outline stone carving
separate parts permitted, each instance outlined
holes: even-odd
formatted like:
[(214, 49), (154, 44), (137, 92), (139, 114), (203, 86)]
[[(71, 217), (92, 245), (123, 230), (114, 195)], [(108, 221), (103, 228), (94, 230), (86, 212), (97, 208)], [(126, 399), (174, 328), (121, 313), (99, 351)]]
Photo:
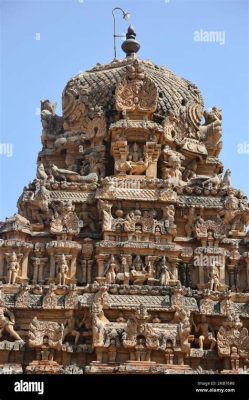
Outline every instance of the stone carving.
[(44, 257), (31, 257), (31, 261), (33, 265), (33, 270), (32, 283), (35, 284), (40, 283), (40, 284), (44, 283), (44, 267), (46, 264), (48, 260), (48, 258)]
[(112, 204), (109, 204), (109, 203), (102, 200), (100, 200), (99, 203), (99, 209), (103, 219), (102, 222), (102, 230), (105, 231), (111, 230), (111, 224), (112, 216), (111, 214)]
[(80, 333), (78, 329), (79, 327), (79, 325), (76, 320), (73, 316), (69, 316), (64, 322), (64, 328), (62, 340), (63, 343), (67, 336), (73, 336), (74, 338), (74, 345), (77, 345), (80, 337)]
[(102, 111), (95, 111), (95, 116), (94, 114), (92, 118), (86, 118), (84, 122), (84, 129), (86, 133), (85, 135), (85, 139), (90, 141), (90, 146), (93, 147), (101, 145), (107, 133), (107, 128), (105, 116), (100, 112)]
[(61, 181), (66, 182), (64, 181), (72, 182), (89, 183), (89, 184), (98, 182), (98, 177), (97, 173), (93, 172), (88, 174), (89, 175), (82, 176), (76, 172), (65, 169), (58, 168), (56, 165), (52, 164), (51, 167), (51, 173), (52, 175), (55, 179), (55, 181)]
[(245, 328), (240, 320), (239, 316), (235, 316), (235, 314), (230, 314), (227, 319), (222, 325), (219, 330), (217, 334), (217, 342), (218, 354), (226, 359), (230, 358), (231, 369), (238, 369), (240, 359), (244, 360), (248, 360), (249, 348), (249, 341), (248, 330)]
[(71, 261), (72, 256), (63, 254), (61, 255), (56, 255), (57, 273), (57, 277), (56, 275), (58, 285), (64, 286), (66, 283), (69, 277), (68, 278), (69, 268), (70, 270), (68, 263), (70, 259)]
[(50, 321), (41, 321), (34, 317), (29, 326), (29, 346), (35, 348), (39, 351), (39, 355), (40, 359), (52, 361), (54, 356), (54, 350), (59, 350), (62, 344), (64, 325), (56, 322)]
[(202, 351), (204, 349), (204, 345), (207, 345), (211, 350), (215, 347), (216, 343), (216, 341), (214, 331), (212, 327), (207, 321), (207, 319), (205, 315), (201, 315), (201, 321), (196, 325), (193, 319), (192, 318), (192, 322), (194, 329), (195, 333), (198, 337), (198, 341), (199, 347)]
[(157, 102), (157, 89), (155, 85), (150, 78), (146, 76), (145, 72), (141, 63), (136, 59), (132, 65), (127, 66), (127, 76), (116, 89), (116, 109), (121, 111), (132, 112), (137, 112), (150, 113), (156, 110)]
[(204, 221), (203, 217), (198, 217), (195, 224), (194, 229), (197, 239), (201, 240), (204, 247), (208, 245), (209, 242), (213, 246), (217, 246), (220, 240), (225, 237), (228, 230), (227, 226), (223, 221), (219, 219), (215, 220), (208, 220)]
[(147, 281), (148, 277), (148, 273), (145, 268), (144, 264), (140, 255), (137, 255), (134, 260), (133, 263), (130, 273), (130, 277), (131, 283), (132, 281), (134, 285), (142, 285)]
[(191, 237), (194, 227), (194, 223), (196, 219), (195, 211), (195, 207), (193, 206), (192, 205), (189, 209), (188, 214), (183, 216), (186, 219), (185, 230), (187, 237)]
[(170, 280), (174, 280), (174, 276), (171, 272), (169, 268), (169, 265), (167, 265), (165, 255), (162, 259), (161, 263), (160, 274), (160, 285), (165, 286), (169, 285), (170, 281)]
[(22, 284), (18, 293), (15, 300), (15, 306), (18, 308), (27, 308), (29, 305), (29, 289), (27, 284)]
[[(77, 75), (68, 82), (62, 96), (63, 117), (56, 116), (56, 105), (47, 100), (41, 101), (42, 148), (39, 152), (35, 179), (26, 185), (18, 201), (18, 213), (0, 223), (0, 328), (2, 335), (0, 343), (0, 365), (9, 360), (28, 373), (74, 373), (78, 371), (86, 373), (184, 373), (225, 372), (232, 368), (236, 374), (248, 371), (249, 265), (248, 236), (249, 210), (248, 201), (243, 192), (232, 186), (230, 169), (225, 170), (218, 156), (221, 149), (222, 121), (221, 110), (215, 107), (204, 112), (202, 95), (195, 85), (175, 75), (166, 68), (135, 58), (138, 46), (131, 26), (123, 47), (128, 58), (120, 61), (116, 59), (106, 65), (97, 64), (93, 69)], [(21, 340), (31, 319), (29, 344), (34, 350), (23, 353), (24, 345)], [(27, 365), (33, 353), (38, 358)], [(52, 360), (56, 349), (56, 358), (62, 365)], [(18, 320), (16, 326), (12, 311)]]
[(20, 341), (22, 344), (24, 341), (22, 339), (15, 330), (14, 328), (15, 322), (15, 318), (13, 313), (6, 308), (1, 306), (0, 307), (0, 338), (2, 338), (4, 332), (8, 333), (15, 341)]
[(17, 279), (20, 268), (20, 263), (23, 257), (23, 254), (19, 253), (20, 254), (17, 254), (14, 252), (10, 253), (5, 253), (5, 256), (7, 264), (7, 278), (6, 280), (8, 284), (15, 284)]
[(209, 268), (208, 281), (208, 285), (210, 290), (216, 291), (219, 290), (220, 284), (219, 274), (218, 263), (213, 262)]
[(43, 129), (42, 141), (45, 143), (46, 137), (46, 133), (52, 133), (53, 131), (58, 132), (60, 133), (62, 128), (62, 119), (55, 114), (57, 103), (55, 103), (52, 105), (50, 101), (46, 99), (47, 100), (42, 100), (40, 101), (41, 105), (41, 121)]
[(54, 291), (55, 291), (55, 287), (52, 283), (49, 287), (49, 288), (43, 299), (43, 308), (48, 309), (52, 309), (57, 308), (57, 304), (58, 300), (57, 301), (57, 296)]
[(204, 140), (208, 151), (208, 154), (213, 155), (216, 157), (218, 156), (222, 148), (222, 143), (221, 139), (222, 133), (221, 121), (222, 119), (221, 110), (215, 107), (213, 107), (211, 111), (204, 111), (205, 124), (199, 127), (202, 140)]
[(46, 181), (48, 177), (48, 176), (45, 170), (43, 163), (39, 162), (37, 166), (37, 179), (41, 180), (42, 181)]
[(196, 158), (195, 158), (189, 162), (186, 167), (183, 173), (183, 180), (188, 182), (189, 181), (193, 178), (195, 178), (196, 177), (197, 167), (198, 166)]
[(178, 265), (178, 273), (182, 286), (186, 287), (190, 287), (192, 282), (191, 281), (191, 273), (190, 275), (191, 269), (191, 265), (187, 263), (183, 262), (180, 262)]
[(188, 310), (177, 308), (178, 313), (180, 321), (179, 324), (179, 332), (181, 347), (182, 350), (185, 355), (189, 355), (190, 351), (189, 334), (190, 336), (191, 328), (190, 315), (190, 311)]
[(118, 266), (115, 260), (115, 257), (112, 255), (110, 259), (110, 263), (108, 263), (107, 272), (105, 274), (106, 278), (106, 282), (107, 284), (111, 284), (115, 283), (118, 269)]
[(93, 346), (96, 347), (100, 347), (104, 346), (105, 331), (105, 327), (109, 322), (109, 321), (105, 316), (103, 310), (103, 308), (100, 303), (95, 303), (92, 308), (92, 324), (93, 342)]
[(165, 179), (169, 179), (169, 181), (175, 184), (177, 184), (181, 183), (182, 179), (182, 172), (184, 168), (181, 165), (182, 159), (183, 161), (185, 157), (181, 154), (175, 151), (173, 151), (168, 145), (163, 148), (161, 156), (163, 161), (162, 162), (162, 178)]
[(130, 349), (130, 355), (131, 359), (135, 359), (137, 361), (150, 361), (151, 351), (159, 347), (159, 335), (147, 322), (150, 317), (145, 307), (141, 304), (132, 317), (127, 321), (127, 325), (122, 335), (123, 339), (123, 347)]
[(55, 206), (55, 211), (50, 225), (51, 233), (57, 234), (67, 234), (71, 236), (79, 233), (79, 220), (74, 210), (75, 210), (75, 206), (73, 205), (71, 201), (63, 201), (65, 202), (60, 202), (58, 206)]

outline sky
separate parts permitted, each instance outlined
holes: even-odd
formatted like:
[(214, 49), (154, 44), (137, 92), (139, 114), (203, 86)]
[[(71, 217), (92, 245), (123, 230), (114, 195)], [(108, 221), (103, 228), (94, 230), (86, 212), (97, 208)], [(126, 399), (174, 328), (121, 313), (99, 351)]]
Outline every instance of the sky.
[[(121, 7), (131, 13), (130, 21), (123, 20), (120, 12), (116, 12), (117, 34), (125, 33), (130, 22), (134, 26), (141, 46), (139, 59), (149, 59), (159, 66), (165, 66), (175, 73), (195, 83), (203, 94), (206, 109), (216, 106), (223, 110), (223, 148), (220, 156), (225, 168), (232, 169), (232, 185), (242, 190), (249, 196), (249, 78), (249, 0), (134, 0), (130, 1), (118, 0), (113, 1), (101, 0), (0, 0), (0, 194), (0, 221), (15, 213), (17, 201), (24, 187), (35, 178), (37, 154), (41, 149), (40, 99), (47, 99), (58, 103), (57, 114), (61, 115), (61, 94), (68, 80), (80, 72), (93, 67), (97, 62), (108, 63), (114, 58), (113, 49), (113, 31), (112, 8)], [(121, 37), (117, 42), (117, 55), (120, 60), (125, 56), (120, 47), (122, 42)]]

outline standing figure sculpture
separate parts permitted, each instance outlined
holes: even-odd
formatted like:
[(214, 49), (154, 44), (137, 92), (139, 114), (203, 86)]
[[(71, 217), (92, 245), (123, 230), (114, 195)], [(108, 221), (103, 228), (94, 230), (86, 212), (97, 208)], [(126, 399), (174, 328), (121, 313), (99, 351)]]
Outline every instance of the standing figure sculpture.
[(212, 263), (210, 267), (209, 274), (209, 278), (208, 283), (209, 289), (213, 291), (217, 291), (220, 285), (219, 274), (218, 268), (216, 265), (216, 263)]
[(22, 254), (17, 255), (15, 252), (11, 252), (13, 253), (6, 253), (7, 269), (7, 283), (10, 284), (15, 284), (17, 279), (18, 273), (20, 269), (20, 259), (22, 258)]
[(160, 279), (160, 285), (164, 286), (168, 285), (170, 280), (173, 279), (174, 279), (174, 277), (166, 263), (166, 259), (164, 255), (163, 257), (161, 266)]
[(63, 286), (66, 284), (66, 279), (68, 278), (67, 274), (68, 276), (69, 269), (67, 260), (65, 254), (61, 254), (63, 255), (58, 256), (57, 265), (57, 277), (58, 285)]

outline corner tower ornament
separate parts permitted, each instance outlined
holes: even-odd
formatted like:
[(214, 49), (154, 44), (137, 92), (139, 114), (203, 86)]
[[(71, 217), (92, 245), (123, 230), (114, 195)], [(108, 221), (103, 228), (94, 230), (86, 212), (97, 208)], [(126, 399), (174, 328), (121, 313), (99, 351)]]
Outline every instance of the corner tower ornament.
[(248, 343), (249, 311), (249, 236), (246, 230), (249, 220), (248, 200), (242, 191), (233, 187), (229, 168), (225, 171), (218, 157), (222, 146), (222, 114), (217, 106), (205, 112), (202, 95), (194, 84), (151, 62), (138, 59), (137, 54), (140, 47), (131, 25), (122, 46), (127, 58), (104, 65), (97, 63), (95, 67), (70, 79), (62, 94), (63, 116), (56, 115), (56, 105), (47, 100), (41, 101), (42, 148), (38, 156), (37, 177), (25, 187), (18, 201), (18, 213), (0, 223), (0, 363), (9, 358), (16, 366), (15, 372), (60, 374), (69, 373), (201, 373), (248, 373), (249, 347)]

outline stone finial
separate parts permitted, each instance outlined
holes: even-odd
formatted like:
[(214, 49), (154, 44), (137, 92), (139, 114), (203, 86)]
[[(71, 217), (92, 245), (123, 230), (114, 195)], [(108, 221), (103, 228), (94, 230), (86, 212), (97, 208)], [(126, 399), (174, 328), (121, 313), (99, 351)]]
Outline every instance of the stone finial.
[(136, 34), (132, 25), (131, 24), (128, 28), (126, 35), (126, 39), (122, 44), (122, 49), (126, 54), (127, 57), (130, 56), (130, 55), (138, 52), (140, 48), (140, 44), (135, 40), (136, 36)]

